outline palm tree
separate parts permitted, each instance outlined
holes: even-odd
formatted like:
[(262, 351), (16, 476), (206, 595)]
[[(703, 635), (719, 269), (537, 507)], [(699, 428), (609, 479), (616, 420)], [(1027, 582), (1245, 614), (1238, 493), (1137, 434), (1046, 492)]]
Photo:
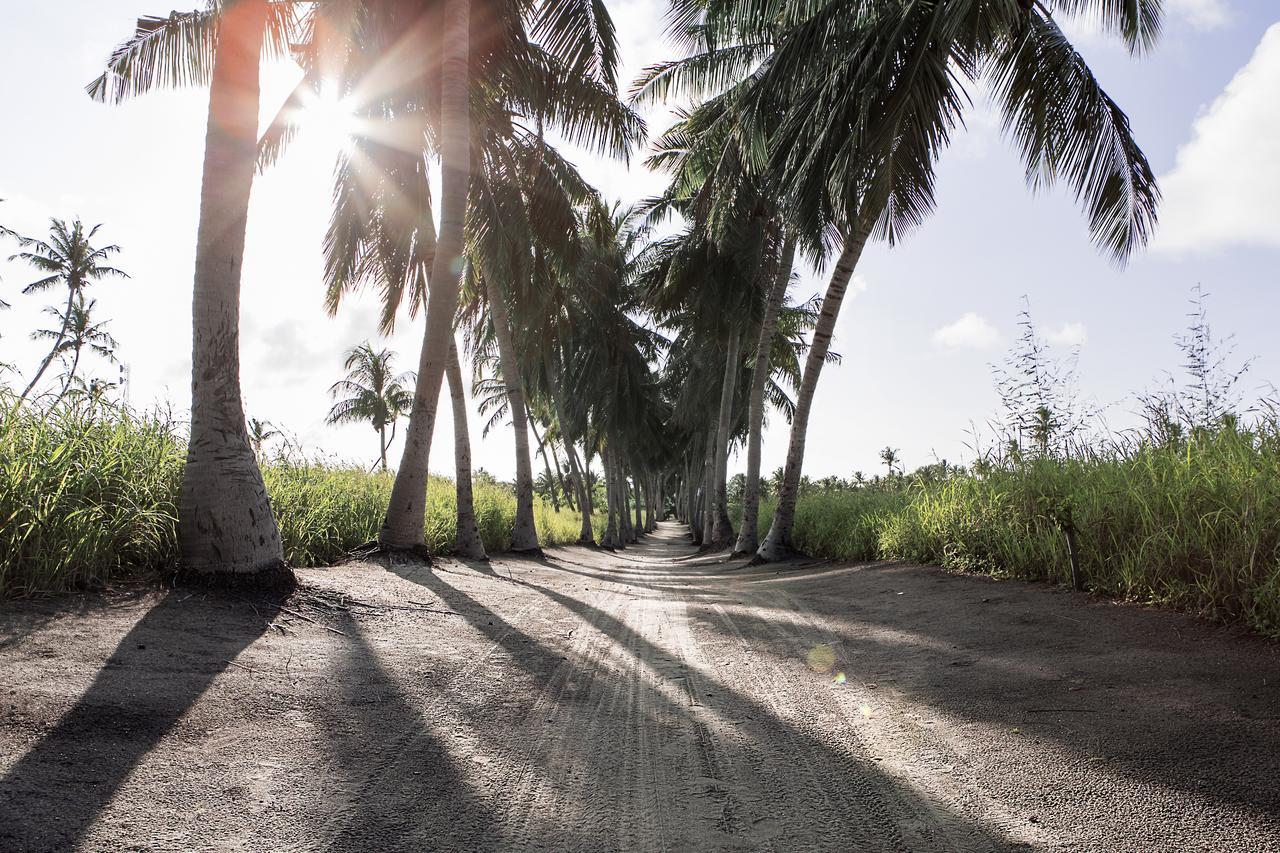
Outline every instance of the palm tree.
[(91, 98), (116, 102), (161, 87), (209, 83), (210, 92), (193, 291), (192, 407), (189, 445), (179, 504), (179, 540), (182, 565), (188, 575), (203, 580), (257, 586), (293, 585), (293, 574), (284, 564), (280, 534), (246, 428), (239, 372), (239, 300), (249, 200), (256, 161), (261, 57), (288, 55), (297, 23), (293, 5), (259, 0), (227, 0), (200, 11), (140, 19), (134, 35), (113, 52), (106, 71), (88, 87)]
[(452, 344), (450, 350), (446, 373), (450, 389), (454, 428), (455, 456), (455, 484), (457, 509), (455, 531), (455, 553), (464, 559), (487, 560), (487, 554), (480, 535), (474, 509), (470, 443), (466, 397), (456, 344)]
[(261, 460), (264, 444), (273, 438), (280, 436), (280, 432), (271, 422), (249, 417), (248, 424), (248, 434), (255, 456)]
[(760, 559), (778, 559), (788, 552), (801, 473), (809, 412), (844, 294), (866, 242), (873, 234), (894, 242), (928, 215), (934, 203), (934, 163), (968, 104), (965, 82), (987, 81), (1013, 140), (1021, 150), (1033, 188), (1064, 179), (1087, 209), (1094, 241), (1121, 263), (1146, 240), (1154, 224), (1158, 192), (1152, 170), (1132, 136), (1127, 117), (1106, 94), (1054, 20), (1052, 12), (1096, 14), (1103, 27), (1119, 34), (1134, 53), (1150, 46), (1159, 30), (1161, 9), (1157, 0), (1057, 0), (975, 3), (946, 0), (842, 0), (805, 4), (781, 0), (720, 3), (708, 15), (701, 0), (678, 0), (675, 18), (690, 23), (690, 38), (703, 48), (694, 58), (651, 69), (644, 86), (705, 88), (746, 76), (733, 98), (733, 123), (744, 150), (760, 151), (775, 179), (787, 214), (811, 256), (821, 258), (838, 249), (797, 401), (782, 490), (770, 533), (758, 552)]
[[(11, 256), (9, 260), (20, 260), (35, 268), (43, 277), (25, 286), (21, 292), (28, 294), (63, 287), (67, 293), (65, 308), (59, 313), (55, 308), (53, 312), (62, 319), (61, 327), (48, 338), (53, 341), (50, 350), (19, 397), (19, 402), (24, 401), (43, 376), (54, 359), (66, 351), (63, 347), (73, 321), (77, 316), (76, 305), (91, 284), (108, 277), (128, 278), (127, 274), (109, 265), (110, 258), (121, 250), (115, 245), (95, 247), (92, 242), (102, 225), (96, 225), (87, 230), (78, 218), (69, 225), (64, 220), (52, 219), (48, 240), (24, 237), (8, 232), (23, 250)], [(46, 339), (42, 333), (36, 339)]]
[[(379, 435), (380, 449), (378, 463), (383, 471), (387, 471), (387, 449), (394, 440), (396, 423), (411, 407), (412, 396), (409, 389), (415, 378), (411, 372), (396, 375), (393, 365), (395, 354), (387, 349), (377, 350), (367, 341), (347, 351), (344, 366), (348, 371), (346, 377), (330, 387), (330, 395), (337, 400), (325, 420), (330, 424), (368, 422)], [(388, 426), (392, 432), (388, 439)]]
[(118, 363), (114, 351), (119, 344), (106, 330), (107, 321), (94, 322), (92, 314), (97, 302), (94, 298), (87, 300), (81, 291), (71, 307), (69, 316), (53, 306), (46, 307), (44, 311), (58, 321), (58, 329), (41, 329), (32, 333), (31, 339), (53, 341), (51, 355), (68, 363), (68, 369), (64, 375), (58, 399), (64, 397), (76, 378), (83, 351), (87, 349), (112, 363)]

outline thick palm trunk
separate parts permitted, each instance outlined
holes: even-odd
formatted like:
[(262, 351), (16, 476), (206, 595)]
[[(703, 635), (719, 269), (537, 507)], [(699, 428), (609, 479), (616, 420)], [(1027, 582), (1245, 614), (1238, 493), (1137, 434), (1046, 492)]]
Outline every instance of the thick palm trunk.
[(214, 59), (204, 162), (193, 293), (192, 409), (189, 445), (179, 504), (179, 544), (183, 571), (190, 576), (245, 585), (272, 586), (293, 584), (293, 574), (284, 564), (279, 531), (246, 429), (239, 375), (239, 301), (248, 209), (256, 159), (260, 89), (259, 66), (267, 13), (267, 0), (241, 0), (223, 12)]
[(456, 343), (451, 340), (446, 367), (446, 373), (450, 390), (454, 427), (455, 473), (456, 503), (455, 554), (465, 559), (480, 560), (488, 559), (479, 531), (474, 510), (470, 441), (468, 427), (468, 416), (465, 392)]
[(441, 222), (432, 266), (425, 329), (411, 416), (401, 460), (380, 537), (384, 548), (423, 548), (424, 542), (425, 503), (430, 453), (443, 376), (453, 342), (452, 327), (457, 307), (470, 168), (469, 59), (470, 0), (444, 0), (443, 16), (439, 147), (441, 152)]
[(63, 317), (63, 321), (58, 335), (50, 351), (40, 364), (34, 376), (19, 397), (18, 402), (22, 403), (29, 395), (47, 370), (65, 339), (69, 326), (74, 299), (77, 291), (75, 287), (69, 287), (68, 298)]
[(492, 279), (486, 278), (486, 288), (492, 323), (498, 344), (500, 368), (508, 398), (515, 441), (516, 476), (515, 483), (516, 511), (513, 525), (511, 550), (518, 551), (539, 551), (533, 507), (533, 482), (528, 423), (522, 376), (520, 371), (506, 303), (500, 289)]
[(768, 535), (757, 551), (757, 558), (763, 561), (783, 560), (790, 554), (796, 505), (803, 461), (808, 421), (817, 384), (830, 344), (841, 304), (853, 273), (871, 231), (872, 223), (865, 220), (859, 223), (857, 230), (846, 238), (843, 250), (832, 273), (815, 329), (812, 345), (808, 353), (793, 419), (783, 479), (774, 516)]
[(728, 449), (731, 435), (733, 399), (736, 387), (741, 345), (741, 331), (732, 331), (727, 350), (718, 418), (715, 454), (715, 471), (712, 498), (714, 503), (712, 517), (714, 525), (713, 542), (716, 547), (728, 547), (735, 537), (727, 509), (727, 475)]
[(748, 434), (747, 457), (741, 525), (734, 551), (738, 554), (752, 554), (758, 549), (758, 520), (760, 496), (760, 473), (762, 436), (764, 417), (764, 393), (770, 374), (770, 355), (779, 313), (784, 303), (792, 269), (796, 245), (794, 238), (787, 238), (766, 304), (758, 338), (748, 405), (749, 430)]

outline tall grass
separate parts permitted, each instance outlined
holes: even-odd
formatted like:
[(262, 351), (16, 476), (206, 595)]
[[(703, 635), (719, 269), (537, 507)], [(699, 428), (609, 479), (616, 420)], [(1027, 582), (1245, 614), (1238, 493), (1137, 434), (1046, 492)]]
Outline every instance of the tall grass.
[(1162, 445), (1140, 442), (1078, 459), (1041, 458), (940, 478), (899, 477), (868, 487), (811, 491), (798, 502), (794, 544), (812, 556), (863, 560), (898, 559), (1002, 576), (1067, 583), (1071, 572), (1063, 526), (1069, 523), (1076, 531), (1079, 561), (1087, 588), (1108, 595), (1188, 609), (1218, 619), (1240, 621), (1268, 635), (1280, 636), (1280, 431), (1272, 426), (1249, 432), (1230, 428), (1200, 432), (1189, 440)]
[[(47, 410), (26, 406), (14, 408), (11, 399), (0, 400), (0, 579), (0, 598), (97, 586), (121, 577), (175, 566), (177, 554), (177, 499), (185, 453), (183, 438), (167, 418), (81, 402)], [(286, 559), (293, 566), (331, 563), (355, 547), (376, 538), (390, 493), (393, 477), (360, 469), (301, 461), (278, 460), (264, 465), (264, 478), (281, 531)], [(484, 544), (492, 553), (507, 549), (515, 508), (514, 494), (500, 483), (475, 483), (476, 514)], [(446, 552), (453, 543), (456, 502), (452, 480), (432, 477), (427, 491), (426, 543), (434, 552)], [(540, 500), (536, 509), (541, 541), (548, 545), (577, 541), (580, 520), (568, 512), (556, 513)]]

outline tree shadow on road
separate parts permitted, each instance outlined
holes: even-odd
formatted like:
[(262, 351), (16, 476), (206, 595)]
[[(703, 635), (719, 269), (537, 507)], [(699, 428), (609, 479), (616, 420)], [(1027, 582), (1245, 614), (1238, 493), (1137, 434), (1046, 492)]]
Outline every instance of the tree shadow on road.
[(127, 632), (88, 689), (46, 734), (19, 759), (0, 781), (0, 850), (74, 849), (131, 774), (234, 659), (267, 630), (267, 623), (248, 605), (277, 603), (278, 598), (209, 593), (208, 599), (228, 606), (183, 605), (190, 592), (169, 591)]
[[(545, 646), (474, 598), (431, 572), (401, 576), (427, 588), (483, 635), (507, 652), (511, 660), (536, 679), (589, 685), (573, 698), (587, 708), (601, 708), (615, 703), (599, 700), (598, 693), (609, 679), (630, 678), (636, 706), (651, 709), (650, 726), (661, 718), (682, 731), (654, 735), (657, 742), (681, 743), (689, 731), (699, 733), (686, 749), (708, 763), (701, 771), (704, 788), (687, 796), (721, 798), (724, 820), (732, 822), (735, 807), (731, 782), (718, 778), (721, 773), (777, 795), (778, 799), (759, 804), (776, 820), (826, 849), (1006, 850), (1022, 849), (993, 828), (976, 825), (876, 769), (871, 757), (839, 748), (777, 716), (772, 708), (711, 673), (667, 666), (673, 680), (683, 680), (697, 710), (631, 674), (607, 666), (598, 658), (589, 670), (571, 656)], [(572, 630), (599, 630), (616, 653), (620, 650), (640, 667), (661, 667), (678, 653), (657, 645), (613, 615), (580, 600), (521, 578), (514, 582), (560, 605), (580, 621)], [(583, 736), (576, 766), (587, 771), (599, 793), (618, 783), (613, 751)], [(742, 751), (737, 754), (719, 741), (726, 729), (721, 725), (712, 733), (707, 727), (708, 716), (733, 724)], [(670, 756), (648, 753), (646, 779), (654, 778), (653, 764), (670, 762)], [(776, 790), (755, 780), (761, 774), (771, 775)], [(745, 843), (727, 834), (718, 843)]]

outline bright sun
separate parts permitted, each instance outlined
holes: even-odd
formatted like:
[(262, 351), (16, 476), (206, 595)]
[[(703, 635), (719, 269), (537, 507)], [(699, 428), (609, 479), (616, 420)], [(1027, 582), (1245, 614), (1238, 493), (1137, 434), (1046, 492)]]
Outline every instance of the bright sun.
[(327, 146), (339, 149), (345, 149), (349, 147), (358, 130), (358, 120), (353, 111), (353, 106), (349, 99), (340, 97), (327, 87), (319, 93), (310, 95), (304, 107), (302, 125), (303, 131), (317, 138)]

